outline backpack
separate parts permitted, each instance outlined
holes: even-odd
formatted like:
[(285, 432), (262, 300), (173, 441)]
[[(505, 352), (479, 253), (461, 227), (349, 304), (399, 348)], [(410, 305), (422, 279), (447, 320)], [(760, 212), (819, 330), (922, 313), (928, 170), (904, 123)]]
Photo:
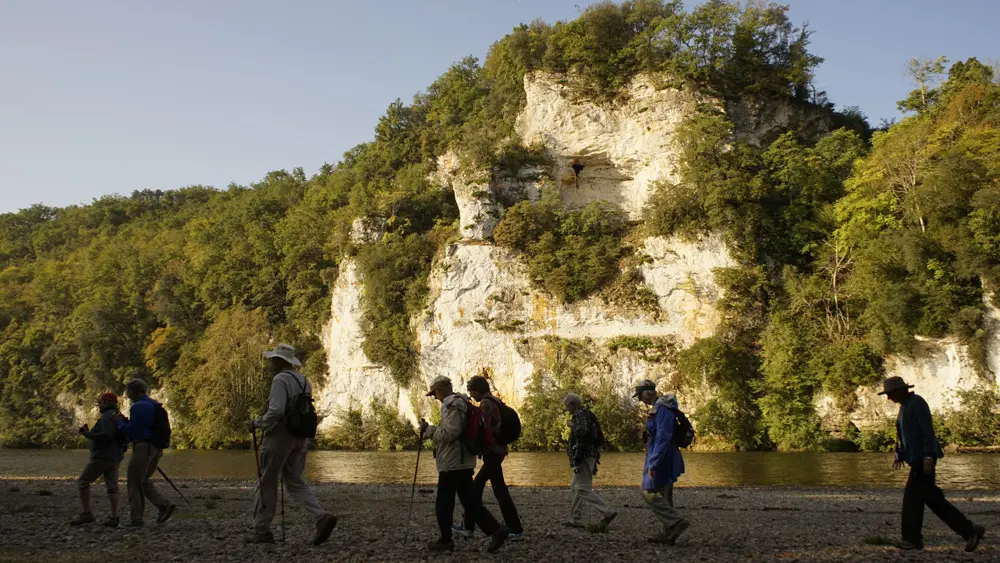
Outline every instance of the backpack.
[(500, 415), (501, 424), (499, 435), (496, 437), (499, 444), (506, 446), (511, 444), (517, 440), (521, 435), (522, 430), (521, 423), (519, 416), (515, 410), (505, 404), (496, 397), (489, 396), (483, 399), (491, 400), (497, 405)]
[(315, 438), (318, 424), (318, 417), (314, 407), (312, 395), (306, 392), (304, 375), (303, 381), (299, 382), (297, 376), (286, 371), (300, 386), (301, 392), (293, 396), (289, 392), (289, 398), (286, 403), (284, 417), (286, 429), (291, 436), (310, 439)]
[(149, 432), (149, 443), (158, 449), (162, 450), (170, 447), (171, 430), (168, 413), (161, 403), (154, 402), (153, 420)]
[(464, 430), (459, 439), (466, 450), (476, 456), (480, 456), (495, 445), (494, 435), (492, 429), (492, 423), (484, 414), (482, 409), (474, 405), (467, 399), (462, 397), (467, 406), (465, 426)]
[(588, 410), (591, 422), (591, 443), (595, 448), (599, 449), (605, 445), (605, 440), (602, 428), (598, 419), (592, 412)]
[(672, 442), (680, 448), (684, 448), (688, 447), (693, 443), (695, 434), (693, 426), (683, 412), (678, 409), (671, 409), (675, 415), (674, 427), (674, 431), (672, 435)]

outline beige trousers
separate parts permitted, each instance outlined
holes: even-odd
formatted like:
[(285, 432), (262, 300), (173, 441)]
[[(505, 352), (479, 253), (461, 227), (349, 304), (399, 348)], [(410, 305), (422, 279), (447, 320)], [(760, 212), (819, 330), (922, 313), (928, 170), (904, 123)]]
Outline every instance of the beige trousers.
[(290, 497), (303, 506), (306, 511), (317, 521), (327, 513), (323, 508), (312, 490), (302, 477), (305, 469), (308, 440), (291, 436), (280, 429), (276, 429), (263, 438), (261, 449), (261, 469), (262, 473), (253, 502), (254, 528), (257, 533), (267, 533), (278, 508), (278, 489), (280, 480), (284, 480), (284, 487)]
[(677, 523), (683, 519), (679, 512), (674, 508), (673, 497), (673, 485), (672, 483), (656, 489), (642, 491), (644, 500), (651, 509), (656, 517), (663, 526), (665, 533), (669, 532)]
[(593, 475), (596, 462), (595, 458), (586, 458), (583, 463), (577, 466), (572, 480), (571, 487), (573, 498), (570, 517), (570, 522), (581, 523), (584, 502), (590, 504), (601, 514), (602, 518), (615, 512), (600, 495), (593, 491)]
[(159, 449), (146, 442), (139, 442), (134, 444), (127, 471), (127, 489), (129, 498), (131, 522), (136, 523), (143, 522), (145, 499), (149, 499), (151, 503), (159, 509), (163, 509), (171, 504), (158, 492), (150, 479), (155, 472), (162, 453)]

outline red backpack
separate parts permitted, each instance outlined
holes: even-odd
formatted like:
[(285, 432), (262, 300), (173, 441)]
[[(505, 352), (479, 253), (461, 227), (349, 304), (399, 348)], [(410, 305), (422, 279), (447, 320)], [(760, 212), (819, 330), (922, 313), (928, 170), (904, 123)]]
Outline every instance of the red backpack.
[(465, 449), (474, 455), (480, 456), (495, 445), (494, 434), (492, 430), (492, 422), (485, 416), (483, 411), (480, 407), (476, 406), (469, 400), (463, 397), (467, 406), (465, 427), (460, 440)]

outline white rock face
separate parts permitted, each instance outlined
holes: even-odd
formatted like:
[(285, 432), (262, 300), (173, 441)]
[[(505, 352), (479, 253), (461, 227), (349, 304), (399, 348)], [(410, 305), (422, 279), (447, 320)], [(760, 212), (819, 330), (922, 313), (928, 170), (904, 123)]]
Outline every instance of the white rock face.
[(376, 243), (384, 236), (386, 227), (386, 219), (377, 217), (360, 217), (355, 219), (352, 223), (350, 235), (351, 241), (356, 244), (372, 244)]
[[(435, 268), (431, 281), (432, 293), (436, 298), (429, 314), (420, 322), (419, 335), (422, 374), (428, 381), (440, 374), (464, 381), (482, 368), (489, 368), (500, 391), (515, 405), (520, 403), (535, 366), (520, 351), (519, 343), (548, 336), (571, 339), (592, 338), (598, 345), (616, 336), (674, 337), (678, 343), (691, 343), (696, 336), (711, 335), (720, 319), (713, 306), (720, 293), (712, 280), (712, 268), (732, 265), (732, 259), (716, 239), (692, 243), (656, 237), (645, 241), (653, 261), (642, 269), (647, 284), (656, 294), (665, 313), (659, 320), (648, 314), (619, 312), (596, 297), (571, 305), (561, 304), (532, 287), (522, 265), (507, 251), (490, 245), (463, 243), (452, 246), (442, 264)], [(621, 385), (628, 386), (648, 373), (650, 365), (633, 359), (613, 367), (611, 376)]]
[[(571, 89), (557, 76), (538, 72), (527, 74), (523, 80), (528, 103), (516, 122), (516, 128), (526, 145), (544, 147), (555, 163), (554, 177), (566, 205), (579, 206), (595, 200), (606, 200), (618, 205), (634, 219), (638, 219), (651, 193), (652, 183), (665, 180), (676, 181), (678, 150), (675, 141), (676, 129), (693, 110), (696, 100), (691, 94), (675, 88), (656, 89), (649, 77), (639, 76), (627, 87), (627, 102), (611, 107), (575, 100)], [(572, 167), (582, 166), (578, 174)]]
[(368, 409), (372, 400), (396, 405), (400, 413), (411, 419), (417, 419), (405, 389), (401, 389), (391, 378), (387, 369), (370, 361), (362, 350), (363, 337), (361, 330), (362, 313), (361, 304), (363, 286), (358, 274), (357, 267), (352, 259), (346, 258), (341, 264), (339, 276), (332, 292), (331, 307), (331, 319), (324, 333), (324, 344), (327, 354), (329, 373), (326, 384), (318, 393), (317, 407), (323, 418), (319, 430), (329, 429), (349, 408)]
[[(992, 373), (983, 378), (976, 372), (967, 347), (955, 338), (934, 339), (917, 337), (918, 343), (912, 354), (905, 356), (893, 356), (886, 359), (886, 376), (899, 376), (914, 387), (914, 391), (924, 398), (933, 412), (944, 412), (960, 407), (958, 392), (989, 384), (992, 380), (1000, 385), (1000, 311), (988, 299), (984, 299), (986, 306), (986, 320), (988, 328), (988, 351), (986, 361), (987, 367)], [(878, 386), (871, 388), (861, 388), (857, 389), (858, 407), (849, 419), (860, 428), (871, 427), (896, 416), (899, 407), (878, 394), (882, 387)], [(833, 399), (821, 396), (817, 401), (817, 410), (821, 417), (836, 416)]]
[(456, 153), (450, 151), (438, 158), (436, 171), (431, 174), (431, 181), (443, 187), (450, 187), (454, 192), (460, 216), (460, 232), (463, 238), (481, 240), (492, 237), (493, 231), (500, 218), (500, 210), (491, 193), (489, 174), (481, 174), (482, 178), (476, 178), (459, 170), (459, 159)]

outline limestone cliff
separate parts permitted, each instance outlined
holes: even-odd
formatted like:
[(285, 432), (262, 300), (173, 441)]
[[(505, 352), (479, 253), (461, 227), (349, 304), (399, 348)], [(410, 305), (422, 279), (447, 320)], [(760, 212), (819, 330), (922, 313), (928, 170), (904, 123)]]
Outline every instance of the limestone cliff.
[[(454, 191), (460, 214), (462, 240), (449, 245), (432, 269), (427, 307), (413, 322), (419, 346), (419, 371), (424, 381), (445, 374), (459, 384), (482, 369), (489, 369), (500, 394), (517, 407), (533, 374), (540, 368), (546, 340), (555, 337), (585, 341), (600, 362), (593, 368), (623, 391), (637, 379), (649, 377), (676, 389), (672, 360), (608, 346), (616, 336), (660, 337), (681, 348), (713, 333), (721, 321), (716, 306), (721, 290), (714, 280), (714, 269), (736, 265), (720, 237), (712, 236), (693, 241), (659, 237), (645, 238), (636, 250), (646, 257), (640, 267), (642, 284), (656, 296), (656, 311), (619, 307), (599, 297), (564, 306), (533, 286), (522, 264), (511, 253), (488, 242), (504, 210), (496, 194), (517, 192), (517, 197), (538, 198), (540, 169), (526, 166), (513, 175), (496, 171), (464, 172), (455, 153), (442, 154), (431, 180)], [(530, 73), (524, 80), (527, 103), (515, 124), (524, 144), (544, 153), (551, 165), (547, 170), (565, 206), (579, 206), (600, 199), (617, 205), (637, 220), (657, 181), (677, 181), (676, 129), (694, 109), (695, 97), (674, 88), (657, 89), (648, 77), (635, 78), (622, 102), (609, 107), (575, 99), (562, 78)], [(425, 407), (419, 392), (397, 387), (384, 368), (369, 361), (361, 350), (361, 284), (355, 264), (348, 258), (342, 265), (332, 298), (332, 319), (325, 335), (330, 375), (318, 404), (328, 413), (327, 426), (348, 406), (367, 407), (372, 400), (392, 404), (413, 421)], [(935, 410), (953, 405), (957, 390), (971, 388), (978, 380), (964, 347), (951, 340), (925, 340), (913, 357), (888, 359), (889, 371), (914, 382)], [(860, 406), (852, 417), (858, 425), (873, 423), (892, 410), (870, 390), (859, 390)], [(1000, 374), (1000, 334), (990, 334), (991, 369)], [(701, 403), (707, 390), (679, 389), (682, 402)], [(830, 398), (817, 398), (819, 414), (827, 418), (839, 416)], [(370, 243), (374, 236), (359, 225), (355, 238)], [(768, 127), (755, 122), (747, 127), (759, 135)], [(996, 321), (1000, 312), (990, 309)]]

